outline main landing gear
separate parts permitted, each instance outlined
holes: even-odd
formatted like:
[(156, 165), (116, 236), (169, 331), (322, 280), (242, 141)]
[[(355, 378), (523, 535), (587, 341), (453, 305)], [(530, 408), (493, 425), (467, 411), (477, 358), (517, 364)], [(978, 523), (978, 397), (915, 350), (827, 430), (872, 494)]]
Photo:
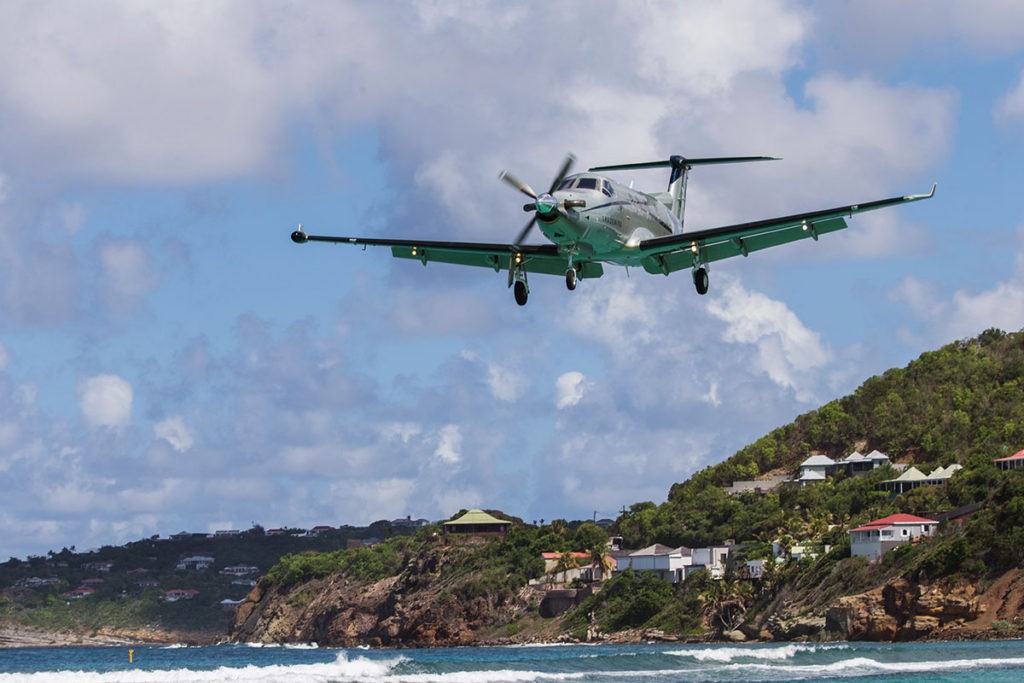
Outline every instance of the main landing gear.
[(529, 293), (529, 289), (525, 279), (517, 279), (514, 283), (514, 297), (517, 304), (523, 307), (527, 302)]
[(577, 272), (575, 268), (570, 266), (570, 268), (566, 271), (565, 280), (567, 289), (571, 291), (575, 290), (577, 285)]
[(696, 290), (699, 295), (705, 295), (709, 288), (709, 278), (708, 273), (705, 267), (699, 267), (693, 270), (693, 280)]

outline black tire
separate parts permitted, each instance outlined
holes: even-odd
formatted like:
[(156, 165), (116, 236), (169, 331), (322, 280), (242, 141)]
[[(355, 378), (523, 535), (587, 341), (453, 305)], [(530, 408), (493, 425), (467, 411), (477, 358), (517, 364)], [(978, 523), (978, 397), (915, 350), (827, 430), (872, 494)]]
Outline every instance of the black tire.
[(693, 279), (696, 290), (699, 295), (705, 295), (709, 288), (709, 277), (706, 269), (702, 267), (693, 270)]
[(575, 268), (571, 268), (566, 271), (566, 286), (568, 290), (572, 291), (576, 289), (577, 283), (577, 273)]
[(514, 295), (516, 303), (521, 306), (526, 305), (528, 298), (528, 289), (526, 283), (520, 279), (514, 282)]

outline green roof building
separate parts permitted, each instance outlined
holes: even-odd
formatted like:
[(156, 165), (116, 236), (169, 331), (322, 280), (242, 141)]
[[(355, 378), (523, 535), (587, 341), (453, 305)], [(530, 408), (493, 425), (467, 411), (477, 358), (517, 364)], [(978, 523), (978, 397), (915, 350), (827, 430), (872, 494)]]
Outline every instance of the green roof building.
[(492, 535), (503, 536), (511, 525), (511, 522), (497, 518), (482, 510), (474, 509), (453, 520), (443, 523), (443, 527), (446, 533), (453, 534), (464, 534), (478, 536), (487, 536)]

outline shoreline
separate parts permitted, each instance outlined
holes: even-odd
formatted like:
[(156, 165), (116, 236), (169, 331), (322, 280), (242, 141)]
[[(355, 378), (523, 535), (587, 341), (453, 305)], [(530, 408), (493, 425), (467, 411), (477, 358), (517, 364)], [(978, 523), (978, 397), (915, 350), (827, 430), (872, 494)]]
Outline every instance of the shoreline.
[(218, 633), (188, 632), (136, 629), (113, 629), (101, 628), (88, 635), (72, 631), (55, 631), (7, 622), (0, 624), (0, 649), (36, 647), (91, 647), (193, 645), (198, 646), (213, 645), (226, 640), (226, 635)]
[[(69, 631), (55, 631), (9, 623), (0, 623), (0, 649), (12, 648), (166, 646), (176, 645), (193, 646), (208, 646), (229, 642), (227, 633), (182, 632), (157, 629), (100, 629), (88, 635)], [(620, 632), (611, 633), (589, 642), (563, 638), (548, 639), (514, 638), (485, 639), (465, 646), (470, 647), (492, 647), (538, 645), (588, 645), (641, 643), (648, 642), (716, 645), (748, 645), (776, 643), (848, 642), (818, 640), (805, 638), (789, 640), (751, 639), (744, 641), (698, 636), (676, 636), (630, 629)], [(978, 629), (960, 628), (951, 630), (939, 637), (932, 635), (906, 642), (952, 642), (1002, 640), (1021, 640), (1024, 636), (1020, 631), (1010, 632), (999, 629)], [(439, 644), (431, 647), (415, 646), (393, 646), (373, 649), (403, 650), (412, 647), (418, 649), (432, 649), (455, 646)], [(852, 642), (898, 642), (861, 640)], [(321, 644), (325, 648), (342, 647)]]

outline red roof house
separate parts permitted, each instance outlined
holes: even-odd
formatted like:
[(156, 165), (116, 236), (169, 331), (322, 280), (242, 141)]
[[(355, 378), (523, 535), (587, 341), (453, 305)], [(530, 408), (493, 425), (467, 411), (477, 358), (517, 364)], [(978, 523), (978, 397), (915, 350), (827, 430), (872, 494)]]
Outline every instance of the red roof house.
[(995, 462), (1000, 469), (1005, 470), (1011, 470), (1024, 468), (1024, 450), (1022, 450), (1013, 455), (1002, 458), (995, 459)]
[(851, 546), (851, 557), (866, 556), (873, 562), (878, 561), (887, 552), (896, 546), (911, 542), (923, 536), (930, 536), (938, 526), (938, 521), (901, 513), (874, 520), (854, 529), (850, 530)]

